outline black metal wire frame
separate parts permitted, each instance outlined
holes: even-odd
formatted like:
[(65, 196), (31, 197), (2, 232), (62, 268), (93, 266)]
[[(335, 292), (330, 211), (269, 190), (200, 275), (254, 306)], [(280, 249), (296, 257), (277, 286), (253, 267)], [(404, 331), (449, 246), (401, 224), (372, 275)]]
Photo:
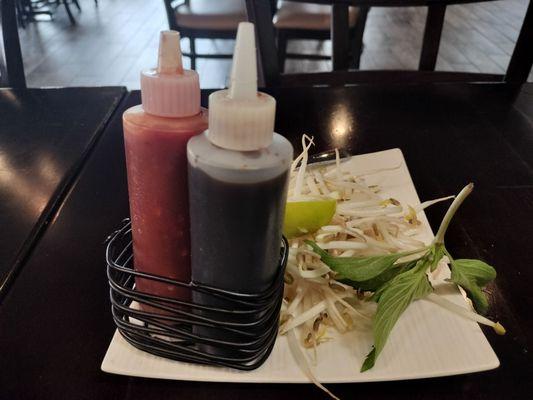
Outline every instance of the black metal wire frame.
[[(252, 370), (263, 364), (270, 354), (277, 336), (280, 309), (283, 296), (284, 274), (288, 256), (288, 241), (283, 237), (278, 272), (272, 284), (266, 291), (256, 294), (238, 293), (193, 282), (185, 282), (133, 270), (131, 227), (129, 220), (125, 220), (123, 226), (108, 237), (106, 252), (107, 276), (109, 281), (113, 320), (122, 336), (132, 345), (146, 352), (178, 361), (229, 367), (241, 370)], [(194, 299), (193, 294), (202, 293), (202, 303), (163, 297), (134, 290), (135, 278), (141, 278), (186, 289), (191, 293), (190, 298)], [(203, 329), (216, 334), (198, 334)], [(144, 309), (137, 307), (134, 303), (145, 305)], [(210, 301), (218, 306), (209, 306)]]

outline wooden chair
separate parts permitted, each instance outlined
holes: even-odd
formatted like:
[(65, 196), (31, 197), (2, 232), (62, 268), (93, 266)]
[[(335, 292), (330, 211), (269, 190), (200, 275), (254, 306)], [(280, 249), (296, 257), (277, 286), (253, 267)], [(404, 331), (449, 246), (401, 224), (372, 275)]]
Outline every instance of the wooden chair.
[[(269, 9), (262, 0), (246, 0), (250, 22), (255, 22), (259, 54), (259, 66), (264, 86), (338, 85), (376, 82), (385, 83), (416, 82), (509, 82), (519, 84), (525, 82), (533, 63), (533, 0), (530, 2), (506, 75), (458, 72), (434, 72), (445, 14), (447, 4), (476, 3), (493, 0), (311, 0), (316, 3), (330, 4), (332, 8), (333, 72), (327, 73), (293, 74), (281, 75), (277, 58), (278, 52), (275, 41), (275, 29), (269, 14)], [(365, 71), (348, 71), (349, 59), (349, 45), (348, 38), (349, 24), (348, 9), (349, 5), (362, 7), (428, 6), (428, 12), (420, 61), (418, 71), (381, 71), (377, 70)]]
[[(330, 56), (314, 54), (287, 53), (287, 41), (296, 39), (327, 40), (331, 38), (331, 5), (304, 3), (282, 0), (274, 15), (274, 27), (276, 28), (279, 66), (280, 70), (284, 71), (285, 60), (288, 58), (295, 59), (330, 60)], [(360, 58), (363, 46), (362, 39), (369, 7), (349, 7), (348, 14), (349, 22), (350, 62), (351, 68), (359, 68)]]
[(15, 4), (15, 0), (0, 0), (0, 87), (7, 86), (17, 88), (25, 88), (26, 86), (23, 63), (17, 26), (17, 21)]
[(247, 20), (246, 13), (245, 0), (164, 0), (170, 30), (171, 29), (179, 31), (182, 37), (188, 37), (190, 44), (190, 52), (183, 52), (183, 55), (190, 57), (192, 70), (196, 68), (196, 58), (231, 58), (233, 54), (201, 54), (196, 52), (195, 39), (235, 39), (238, 23)]
[[(71, 25), (76, 25), (76, 20), (69, 5), (72, 4), (81, 12), (81, 7), (78, 0), (17, 0), (18, 18), (20, 26), (25, 28), (26, 22), (30, 22), (35, 21), (35, 17), (41, 15), (46, 15), (53, 19), (55, 12), (63, 4)], [(97, 5), (97, 0), (94, 1)]]

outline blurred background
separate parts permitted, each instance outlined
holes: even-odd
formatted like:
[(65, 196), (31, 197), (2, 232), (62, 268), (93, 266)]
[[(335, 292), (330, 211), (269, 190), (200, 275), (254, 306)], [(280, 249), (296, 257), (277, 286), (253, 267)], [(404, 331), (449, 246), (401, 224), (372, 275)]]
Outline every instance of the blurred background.
[[(17, 0), (20, 40), (28, 87), (69, 86), (124, 85), (131, 89), (139, 89), (139, 70), (155, 65), (159, 31), (171, 27), (183, 32), (182, 47), (184, 51), (209, 57), (195, 59), (195, 69), (200, 73), (202, 88), (218, 88), (226, 85), (231, 61), (223, 56), (232, 53), (234, 31), (238, 22), (246, 19), (244, 0), (199, 0), (181, 1), (159, 0)], [(502, 0), (478, 4), (455, 5), (447, 7), (436, 70), (496, 73), (505, 73), (524, 17), (529, 0)], [(360, 61), (360, 69), (416, 69), (418, 65), (427, 11), (427, 7), (370, 8), (366, 17)], [(329, 35), (330, 7), (317, 5), (295, 5), (280, 1), (271, 1), (273, 17), (278, 32), (286, 32), (286, 53), (310, 54), (312, 59), (288, 58), (284, 65), (285, 72), (311, 72), (331, 70), (331, 42), (324, 37)], [(351, 9), (350, 24), (352, 28), (361, 21), (361, 10)], [(191, 58), (185, 58), (185, 66), (191, 66)]]

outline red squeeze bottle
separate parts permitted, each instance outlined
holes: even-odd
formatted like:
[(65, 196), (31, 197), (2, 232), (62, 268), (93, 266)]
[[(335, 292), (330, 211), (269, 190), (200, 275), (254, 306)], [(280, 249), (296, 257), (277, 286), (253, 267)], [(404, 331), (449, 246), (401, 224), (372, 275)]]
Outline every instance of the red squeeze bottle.
[[(198, 74), (194, 71), (183, 69), (181, 57), (179, 32), (163, 31), (160, 36), (158, 67), (141, 71), (141, 86), (142, 104), (124, 111), (123, 119), (127, 172), (135, 270), (189, 282), (191, 274), (190, 265), (189, 210), (188, 206), (186, 145), (189, 139), (208, 128), (207, 110), (200, 107), (200, 91)], [(182, 300), (190, 300), (190, 292), (182, 288), (141, 278), (136, 278), (136, 291)], [(152, 307), (142, 306), (145, 311), (155, 311)]]

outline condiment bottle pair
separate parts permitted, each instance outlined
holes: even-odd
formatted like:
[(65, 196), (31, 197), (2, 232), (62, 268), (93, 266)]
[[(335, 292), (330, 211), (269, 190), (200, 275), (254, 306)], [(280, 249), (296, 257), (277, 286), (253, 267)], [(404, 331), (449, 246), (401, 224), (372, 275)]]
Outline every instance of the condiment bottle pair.
[[(136, 270), (186, 281), (190, 280), (228, 290), (246, 293), (258, 293), (269, 287), (277, 271), (289, 169), (293, 154), (292, 146), (285, 138), (274, 132), (275, 101), (271, 96), (258, 92), (254, 27), (252, 23), (241, 23), (238, 31), (229, 90), (213, 92), (209, 98), (209, 130), (205, 110), (200, 108), (200, 92), (197, 73), (182, 69), (178, 33), (162, 32), (161, 38), (158, 69), (143, 72), (141, 77), (142, 105), (127, 110), (124, 115), (124, 126), (135, 266)], [(188, 293), (168, 285), (137, 278), (135, 287), (142, 292), (178, 299), (190, 300)], [(214, 306), (212, 299), (196, 295), (193, 301)], [(189, 248), (189, 228), (192, 237)], [(212, 337), (214, 333), (200, 332)]]

